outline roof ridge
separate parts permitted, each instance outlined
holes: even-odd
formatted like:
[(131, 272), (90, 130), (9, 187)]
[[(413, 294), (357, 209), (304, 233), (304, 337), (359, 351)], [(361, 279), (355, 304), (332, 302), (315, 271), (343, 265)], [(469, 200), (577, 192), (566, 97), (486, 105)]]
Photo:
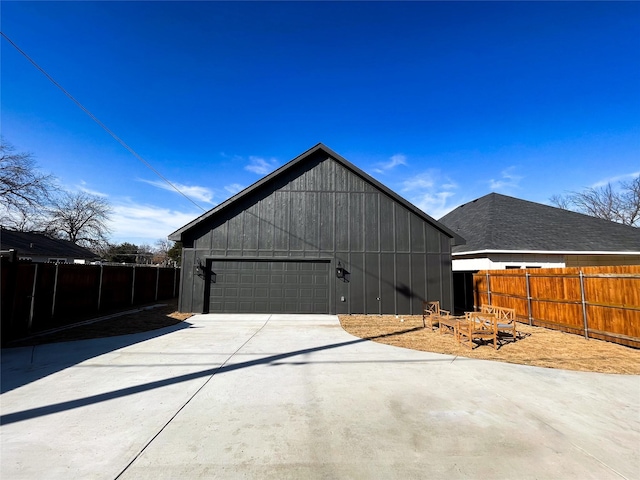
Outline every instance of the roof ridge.
[(423, 211), (403, 197), (396, 193), (324, 144), (320, 142), (249, 186), (223, 202), (214, 207), (169, 235), (170, 240), (180, 240), (183, 233), (189, 230), (208, 218), (213, 216), (224, 210), (230, 205), (275, 179), (296, 165), (304, 161), (312, 155), (321, 150), (331, 158), (388, 196), (419, 216), (424, 220), (454, 240), (454, 244), (463, 244), (465, 239)]

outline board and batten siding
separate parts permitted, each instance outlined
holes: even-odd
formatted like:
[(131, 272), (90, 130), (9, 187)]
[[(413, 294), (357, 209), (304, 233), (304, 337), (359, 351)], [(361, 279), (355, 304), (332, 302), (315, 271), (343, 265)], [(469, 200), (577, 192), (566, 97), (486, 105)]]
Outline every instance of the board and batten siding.
[[(249, 195), (241, 197), (210, 219), (199, 224), (185, 236), (180, 302), (182, 311), (206, 311), (204, 280), (193, 268), (198, 258), (205, 259), (316, 259), (329, 260), (332, 267), (330, 313), (399, 314), (420, 314), (423, 300), (440, 300), (443, 308), (452, 306), (451, 251), (451, 238), (378, 188), (330, 157), (317, 155), (293, 167)], [(346, 270), (349, 278), (346, 282), (335, 277), (335, 268), (339, 261)]]

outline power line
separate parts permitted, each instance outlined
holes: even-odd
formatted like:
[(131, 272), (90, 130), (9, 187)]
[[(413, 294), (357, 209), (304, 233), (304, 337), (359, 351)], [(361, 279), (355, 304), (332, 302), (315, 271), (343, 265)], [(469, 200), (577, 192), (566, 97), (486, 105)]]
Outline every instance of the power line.
[(33, 65), (52, 83), (58, 88), (83, 111), (96, 123), (148, 168), (164, 181), (173, 189), (204, 212), (206, 210), (198, 204), (184, 193), (170, 181), (159, 172), (132, 148), (121, 139), (94, 115), (68, 92), (43, 69), (10, 39), (5, 33), (0, 31), (0, 34), (22, 55)]

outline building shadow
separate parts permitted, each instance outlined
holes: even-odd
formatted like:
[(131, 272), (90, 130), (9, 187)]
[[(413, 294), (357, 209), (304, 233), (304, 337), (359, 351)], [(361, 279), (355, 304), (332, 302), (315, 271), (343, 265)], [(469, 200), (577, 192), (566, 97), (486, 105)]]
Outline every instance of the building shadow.
[[(223, 364), (221, 366), (132, 386), (82, 398), (25, 410), (0, 416), (0, 425), (5, 425), (78, 408), (156, 389), (205, 377), (210, 377), (256, 366), (263, 365), (279, 366), (283, 364), (283, 360), (302, 355), (354, 345), (384, 337), (404, 334), (417, 328), (413, 328), (402, 331), (372, 337), (362, 338), (336, 343), (271, 355), (256, 359), (229, 365)], [(381, 363), (379, 359), (374, 363)], [(167, 331), (160, 334), (171, 333)]]

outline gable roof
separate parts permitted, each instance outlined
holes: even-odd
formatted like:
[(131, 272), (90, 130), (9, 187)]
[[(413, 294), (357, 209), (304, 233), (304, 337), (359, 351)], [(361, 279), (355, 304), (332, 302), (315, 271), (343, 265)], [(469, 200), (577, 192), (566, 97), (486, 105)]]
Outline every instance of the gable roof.
[(215, 216), (236, 202), (247, 197), (260, 188), (273, 182), (290, 170), (310, 159), (318, 152), (322, 152), (381, 191), (428, 223), (454, 240), (454, 245), (463, 244), (464, 240), (458, 233), (454, 232), (391, 190), (323, 144), (319, 143), (313, 147), (232, 197), (215, 207), (181, 228), (169, 235), (169, 239), (175, 241), (182, 241), (183, 234), (210, 218)]
[(566, 210), (495, 193), (491, 193), (459, 207), (442, 217), (439, 221), (466, 239), (466, 245), (454, 247), (453, 253), (458, 254), (474, 252), (490, 252), (555, 253), (584, 253), (609, 252), (623, 253), (640, 252), (640, 229)]
[(38, 256), (61, 257), (84, 259), (99, 257), (96, 254), (85, 248), (66, 240), (51, 238), (41, 234), (15, 231), (2, 228), (0, 231), (0, 249), (3, 250), (15, 249), (19, 256)]

